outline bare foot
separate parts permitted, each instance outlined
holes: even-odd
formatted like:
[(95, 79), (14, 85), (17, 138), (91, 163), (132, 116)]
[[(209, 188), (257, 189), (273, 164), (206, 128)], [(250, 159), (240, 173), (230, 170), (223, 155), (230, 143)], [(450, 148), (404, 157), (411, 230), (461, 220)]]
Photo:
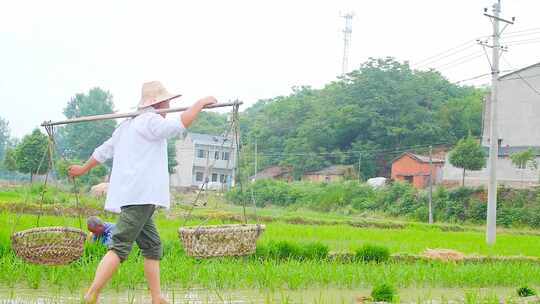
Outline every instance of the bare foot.
[(93, 293), (91, 294), (87, 293), (84, 297), (84, 303), (87, 304), (98, 304), (98, 297), (97, 295)]
[(161, 295), (160, 304), (169, 304), (169, 302), (162, 296)]

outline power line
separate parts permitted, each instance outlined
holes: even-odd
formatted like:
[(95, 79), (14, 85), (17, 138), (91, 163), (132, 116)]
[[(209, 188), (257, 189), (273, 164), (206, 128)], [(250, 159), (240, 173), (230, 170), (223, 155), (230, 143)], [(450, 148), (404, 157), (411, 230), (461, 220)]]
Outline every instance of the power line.
[(514, 43), (520, 43), (534, 41), (538, 41), (540, 38), (540, 37), (533, 37), (535, 38), (520, 40), (505, 41), (501, 42), (508, 45), (512, 45)]
[(260, 155), (271, 156), (298, 156), (321, 155), (345, 155), (365, 153), (400, 153), (415, 149), (425, 148), (429, 148), (429, 146), (441, 146), (453, 144), (449, 142), (441, 142), (441, 143), (421, 145), (412, 146), (404, 147), (396, 149), (376, 149), (358, 150), (350, 151), (328, 152), (311, 152), (307, 151), (299, 152), (280, 152), (264, 153), (266, 152), (259, 153)]
[(533, 32), (520, 34), (510, 35), (502, 35), (502, 38), (511, 38), (513, 39), (519, 37), (534, 35), (536, 35), (540, 33), (540, 31), (537, 31)]
[(454, 84), (458, 84), (462, 82), (465, 82), (478, 79), (488, 76), (492, 75), (490, 74), (492, 73), (487, 73), (483, 74), (468, 78), (464, 79), (454, 82)]
[(539, 39), (528, 42), (522, 42), (518, 43), (508, 44), (510, 46), (514, 46), (525, 45), (539, 43), (540, 41), (540, 37)]
[(447, 70), (461, 65), (477, 59), (484, 56), (483, 52), (475, 52), (477, 53), (470, 54), (466, 56), (464, 56), (453, 61), (442, 65), (435, 68), (435, 69), (440, 71), (443, 70)]
[(510, 35), (520, 33), (534, 31), (540, 31), (540, 27), (535, 27), (537, 28), (531, 28), (518, 31), (515, 31), (507, 32), (507, 35)]
[[(459, 84), (459, 83), (468, 81), (473, 80), (479, 79), (484, 77), (489, 76), (492, 74), (490, 73), (487, 73), (479, 75), (464, 79), (454, 82), (454, 84)], [(505, 73), (515, 71), (513, 70), (504, 70), (500, 72), (503, 73)]]
[[(529, 81), (527, 81), (524, 77), (523, 78), (519, 72), (515, 72), (516, 75), (518, 75), (518, 78), (522, 80), (530, 89), (538, 95), (540, 96), (540, 92), (533, 86), (531, 85)], [(503, 60), (510, 66), (512, 66), (512, 64), (510, 64), (507, 59), (503, 57)]]
[(464, 51), (469, 49), (475, 46), (474, 41), (476, 40), (470, 40), (457, 46), (435, 55), (422, 60), (411, 65), (415, 67), (415, 68), (419, 68), (427, 66), (447, 58)]

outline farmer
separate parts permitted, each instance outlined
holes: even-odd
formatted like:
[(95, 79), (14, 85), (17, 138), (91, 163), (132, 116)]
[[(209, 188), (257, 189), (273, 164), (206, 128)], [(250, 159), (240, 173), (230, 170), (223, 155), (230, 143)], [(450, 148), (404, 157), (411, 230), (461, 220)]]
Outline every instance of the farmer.
[(180, 96), (169, 93), (160, 82), (155, 81), (142, 84), (142, 96), (138, 106), (141, 114), (120, 124), (114, 132), (111, 138), (95, 149), (92, 155), (83, 166), (75, 165), (69, 167), (69, 176), (80, 176), (98, 164), (113, 158), (113, 166), (105, 206), (106, 210), (121, 213), (112, 234), (112, 240), (108, 251), (97, 267), (94, 280), (85, 297), (86, 303), (96, 303), (99, 298), (99, 293), (131, 251), (134, 241), (138, 246), (144, 259), (144, 272), (150, 291), (153, 304), (168, 303), (161, 294), (159, 262), (162, 256), (162, 247), (159, 235), (152, 217), (157, 207), (169, 208), (170, 202), (167, 150), (167, 139), (184, 133), (202, 109), (217, 102), (214, 97), (206, 97), (199, 100), (174, 120), (165, 120), (165, 114), (158, 114), (153, 110), (169, 108), (169, 101)]
[(112, 236), (112, 231), (115, 226), (116, 225), (112, 223), (104, 222), (99, 218), (95, 216), (90, 216), (87, 220), (87, 227), (90, 232), (89, 239), (95, 242), (99, 242), (107, 246), (111, 244)]

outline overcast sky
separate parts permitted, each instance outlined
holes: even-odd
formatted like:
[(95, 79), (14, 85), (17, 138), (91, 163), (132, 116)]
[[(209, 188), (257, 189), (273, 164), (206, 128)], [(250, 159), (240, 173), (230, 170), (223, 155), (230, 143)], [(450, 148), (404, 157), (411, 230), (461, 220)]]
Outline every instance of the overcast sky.
[[(119, 1), (76, 1), (2, 1), (0, 5), (0, 116), (9, 121), (13, 136), (19, 137), (29, 132), (44, 120), (63, 119), (62, 111), (71, 96), (98, 86), (113, 93), (116, 110), (126, 111), (137, 104), (142, 82), (160, 79), (170, 91), (185, 95), (177, 105), (186, 105), (205, 95), (213, 95), (223, 102), (237, 98), (249, 105), (262, 98), (269, 98), (290, 93), (293, 86), (308, 85), (318, 88), (335, 79), (341, 72), (344, 21), (339, 12), (355, 11), (350, 56), (350, 68), (356, 68), (369, 57), (392, 56), (413, 64), (468, 41), (491, 33), (491, 23), (483, 14), (483, 7), (491, 7), (493, 0), (412, 0), (298, 1), (292, 0), (252, 1)], [(507, 29), (508, 33), (536, 28), (536, 31), (519, 32), (508, 38), (510, 49), (504, 56), (513, 68), (520, 68), (540, 61), (540, 44), (533, 39), (540, 38), (540, 0), (502, 0), (503, 17), (516, 16), (516, 24)], [(490, 72), (486, 57), (476, 57), (483, 49), (470, 43), (462, 47), (463, 51), (418, 68), (443, 67), (442, 73), (453, 82)], [(467, 83), (478, 85), (490, 82), (487, 77)], [(501, 69), (510, 69), (509, 64), (502, 60)]]

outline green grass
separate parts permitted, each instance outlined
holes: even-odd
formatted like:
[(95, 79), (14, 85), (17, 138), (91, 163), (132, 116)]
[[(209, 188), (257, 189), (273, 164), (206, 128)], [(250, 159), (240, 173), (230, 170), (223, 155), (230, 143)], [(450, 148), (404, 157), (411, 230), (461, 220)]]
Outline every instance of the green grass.
[[(39, 183), (35, 183), (32, 185), (28, 185), (28, 184), (3, 188), (0, 188), (0, 205), (2, 204), (25, 203), (29, 205), (36, 205), (40, 204), (43, 191), (43, 186)], [(45, 207), (55, 205), (66, 207), (75, 207), (76, 205), (75, 195), (70, 191), (72, 191), (71, 187), (63, 186), (61, 188), (49, 185), (48, 185), (43, 196), (43, 204)], [(81, 192), (80, 197), (80, 205), (92, 208), (101, 208), (102, 204), (100, 200)]]
[[(473, 288), (502, 286), (513, 287), (527, 285), (540, 286), (540, 265), (523, 262), (495, 262), (484, 264), (475, 264), (428, 262), (419, 262), (410, 264), (384, 263), (343, 263), (317, 259), (260, 259), (253, 257), (198, 260), (186, 256), (177, 237), (177, 229), (183, 219), (168, 220), (161, 213), (156, 220), (163, 240), (165, 253), (161, 272), (163, 285), (186, 288), (199, 287), (214, 289), (273, 289), (288, 288), (292, 289), (322, 287), (335, 288), (368, 288), (374, 284), (386, 282), (399, 288), (412, 287), (464, 287)], [(485, 244), (483, 234), (474, 232), (443, 232), (438, 229), (399, 229), (395, 230), (355, 228), (347, 225), (315, 226), (286, 224), (277, 222), (267, 224), (267, 230), (260, 239), (259, 245), (270, 247), (272, 242), (288, 241), (300, 245), (318, 242), (328, 246), (332, 250), (353, 250), (366, 243), (385, 245), (393, 252), (419, 253), (428, 248), (442, 247), (455, 249), (468, 253), (477, 253), (495, 255), (525, 255), (540, 256), (540, 236), (499, 235), (497, 245), (490, 247)], [(14, 286), (21, 285), (31, 288), (40, 288), (47, 286), (75, 291), (89, 283), (104, 249), (91, 245), (87, 247), (83, 259), (68, 266), (49, 267), (26, 264), (13, 255), (9, 247), (9, 237), (13, 223), (17, 217), (9, 213), (2, 213), (0, 219), (0, 285)], [(114, 277), (109, 287), (114, 290), (141, 287), (144, 283), (142, 260), (136, 249)], [(77, 218), (44, 216), (41, 221), (42, 225), (68, 225), (78, 227)], [(19, 218), (18, 230), (33, 227), (36, 216), (24, 215)], [(199, 223), (191, 220), (190, 225)]]

